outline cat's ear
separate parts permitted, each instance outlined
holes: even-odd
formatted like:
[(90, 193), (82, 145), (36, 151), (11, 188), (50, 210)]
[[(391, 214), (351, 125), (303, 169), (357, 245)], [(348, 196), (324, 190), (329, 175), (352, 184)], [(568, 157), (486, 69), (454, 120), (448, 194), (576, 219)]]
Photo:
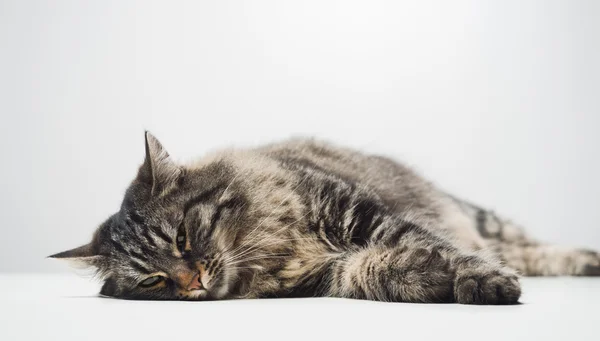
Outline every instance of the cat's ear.
[(137, 179), (151, 186), (151, 193), (153, 194), (158, 193), (167, 188), (172, 184), (177, 181), (182, 174), (182, 170), (171, 158), (160, 142), (153, 135), (148, 132), (145, 132), (145, 159), (143, 164), (140, 168)]
[(103, 260), (103, 256), (96, 254), (93, 247), (91, 243), (79, 247), (48, 256), (48, 258), (60, 259), (68, 261), (74, 265), (87, 266), (97, 266)]

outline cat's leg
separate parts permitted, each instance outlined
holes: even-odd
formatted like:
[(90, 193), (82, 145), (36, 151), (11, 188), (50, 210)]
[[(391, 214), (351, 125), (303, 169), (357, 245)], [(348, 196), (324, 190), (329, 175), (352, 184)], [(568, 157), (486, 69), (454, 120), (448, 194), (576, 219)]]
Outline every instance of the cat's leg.
[(462, 245), (475, 250), (488, 248), (491, 241), (500, 241), (513, 242), (530, 240), (521, 227), (505, 219), (498, 217), (493, 211), (484, 209), (461, 200), (450, 196), (444, 196), (441, 198), (439, 227), (451, 234)]
[(508, 220), (500, 218), (492, 211), (483, 209), (455, 198), (449, 197), (444, 203), (441, 218), (441, 226), (452, 234), (462, 245), (469, 246), (473, 249), (488, 249), (493, 251), (509, 266), (525, 276), (554, 276), (561, 275), (600, 276), (600, 253), (582, 249), (563, 247), (541, 243), (526, 234), (520, 226)]
[(509, 221), (497, 217), (493, 212), (481, 209), (477, 209), (475, 219), (477, 228), (483, 236), (488, 248), (493, 251), (503, 260), (505, 264), (514, 269), (524, 276), (600, 276), (600, 254), (594, 251), (569, 247), (564, 247), (540, 242), (525, 233), (520, 226)]
[(462, 250), (447, 239), (428, 230), (404, 221), (396, 227), (389, 229), (381, 236), (375, 237), (376, 241), (363, 248), (346, 253), (330, 267), (331, 277), (328, 294), (332, 296), (387, 301), (418, 302), (454, 302), (466, 304), (512, 304), (518, 301), (521, 291), (517, 276), (510, 270), (504, 267), (497, 261), (479, 254)]
[(582, 249), (563, 247), (558, 246), (525, 241), (519, 242), (506, 242), (500, 241), (492, 243), (491, 249), (498, 253), (505, 263), (512, 268), (516, 270), (521, 274), (527, 276), (600, 276), (600, 254), (594, 251)]

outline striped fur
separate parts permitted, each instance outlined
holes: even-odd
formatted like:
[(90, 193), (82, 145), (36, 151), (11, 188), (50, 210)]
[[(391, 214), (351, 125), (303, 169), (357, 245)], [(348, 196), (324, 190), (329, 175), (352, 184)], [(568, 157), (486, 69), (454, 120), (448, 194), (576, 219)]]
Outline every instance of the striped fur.
[(372, 156), (310, 140), (294, 140), (250, 150), (231, 150), (213, 154), (195, 163), (184, 165), (175, 164), (157, 140), (146, 134), (146, 158), (135, 179), (127, 191), (120, 210), (99, 227), (90, 244), (52, 256), (85, 262), (95, 267), (104, 284), (100, 294), (129, 299), (186, 299), (190, 300), (276, 297), (329, 296), (388, 301), (419, 302), (455, 302), (469, 304), (508, 304), (517, 302), (520, 296), (519, 275), (600, 275), (600, 258), (597, 253), (583, 250), (562, 249), (532, 240), (517, 226), (484, 209), (447, 195), (403, 165), (379, 156)]

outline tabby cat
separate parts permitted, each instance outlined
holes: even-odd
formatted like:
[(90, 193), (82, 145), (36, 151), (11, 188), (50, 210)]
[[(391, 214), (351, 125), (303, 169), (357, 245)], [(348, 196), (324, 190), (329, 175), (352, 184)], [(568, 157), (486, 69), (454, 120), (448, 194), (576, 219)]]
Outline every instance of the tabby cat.
[(93, 267), (104, 283), (99, 294), (123, 299), (190, 300), (279, 297), (325, 296), (401, 302), (453, 302), (465, 304), (512, 304), (518, 302), (521, 292), (518, 276), (600, 275), (600, 255), (592, 251), (557, 247), (538, 242), (525, 234), (520, 227), (486, 210), (446, 194), (401, 164), (380, 156), (373, 156), (311, 140), (300, 139), (247, 150), (229, 150), (211, 155), (195, 163), (184, 165), (175, 163), (156, 138), (146, 132), (144, 162), (126, 193), (119, 211), (110, 217), (96, 230), (90, 243), (50, 257), (77, 261)]

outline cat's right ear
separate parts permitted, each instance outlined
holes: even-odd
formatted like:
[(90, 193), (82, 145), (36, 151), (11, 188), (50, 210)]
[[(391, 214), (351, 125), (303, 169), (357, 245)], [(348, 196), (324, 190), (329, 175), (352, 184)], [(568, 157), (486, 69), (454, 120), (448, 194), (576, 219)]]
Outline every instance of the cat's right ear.
[(73, 265), (80, 266), (98, 266), (104, 257), (96, 254), (93, 247), (91, 243), (79, 247), (65, 251), (61, 252), (48, 256), (48, 258), (60, 259), (68, 261)]

